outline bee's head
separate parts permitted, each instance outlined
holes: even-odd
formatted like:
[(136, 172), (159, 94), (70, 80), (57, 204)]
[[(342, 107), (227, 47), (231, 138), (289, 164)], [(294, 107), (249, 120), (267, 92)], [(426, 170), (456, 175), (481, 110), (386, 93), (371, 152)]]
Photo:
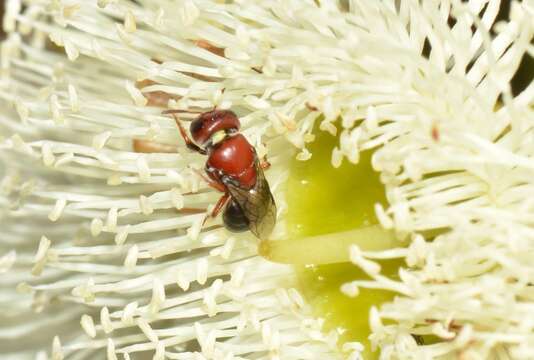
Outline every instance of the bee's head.
[[(202, 114), (196, 119), (191, 122), (190, 127), (190, 132), (192, 137), (198, 145), (205, 146), (210, 139), (214, 143), (216, 143), (223, 139), (219, 137), (220, 135), (238, 131), (240, 127), (240, 122), (235, 113), (229, 110), (213, 110)], [(217, 133), (217, 139), (211, 139)]]

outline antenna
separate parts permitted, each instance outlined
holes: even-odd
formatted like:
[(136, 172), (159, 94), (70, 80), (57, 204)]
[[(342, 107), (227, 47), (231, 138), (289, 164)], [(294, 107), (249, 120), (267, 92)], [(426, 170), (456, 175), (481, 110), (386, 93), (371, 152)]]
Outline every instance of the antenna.
[(196, 114), (200, 114), (204, 113), (201, 111), (179, 110), (181, 109), (169, 109), (164, 111), (163, 110), (162, 114), (170, 114), (183, 113)]

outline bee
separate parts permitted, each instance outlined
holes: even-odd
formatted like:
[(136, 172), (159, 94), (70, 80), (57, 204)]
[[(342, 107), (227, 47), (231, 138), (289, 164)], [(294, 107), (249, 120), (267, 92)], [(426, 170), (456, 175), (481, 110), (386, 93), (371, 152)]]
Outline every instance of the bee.
[[(225, 208), (222, 216), (225, 227), (232, 232), (241, 232), (250, 230), (259, 239), (266, 239), (271, 233), (276, 223), (276, 205), (263, 171), (271, 165), (264, 159), (260, 161), (254, 148), (239, 131), (241, 124), (235, 113), (229, 110), (219, 110), (215, 109), (201, 114), (191, 122), (189, 129), (193, 141), (175, 114), (184, 111), (178, 110), (166, 110), (163, 114), (172, 114), (187, 147), (191, 150), (207, 156), (204, 172), (200, 174), (209, 186), (223, 193), (210, 214), (213, 219)], [(134, 144), (135, 151), (146, 152), (147, 145), (138, 140)]]

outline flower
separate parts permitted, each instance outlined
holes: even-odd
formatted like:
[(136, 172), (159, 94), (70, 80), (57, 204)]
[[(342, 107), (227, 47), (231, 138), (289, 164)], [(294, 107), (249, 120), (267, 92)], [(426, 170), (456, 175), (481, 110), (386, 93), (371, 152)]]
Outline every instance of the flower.
[[(357, 164), (361, 150), (376, 149), (372, 160), (387, 190), (389, 208), (376, 207), (381, 226), (409, 240), (409, 247), (377, 252), (351, 247), (350, 259), (373, 277), (371, 281), (356, 280), (342, 288), (353, 296), (359, 287), (391, 289), (400, 295), (393, 301), (371, 310), (372, 341), (386, 358), (451, 356), (532, 358), (532, 325), (529, 319), (532, 239), (531, 202), (533, 83), (514, 96), (509, 84), (523, 57), (532, 54), (532, 1), (512, 2), (510, 20), (494, 23), (501, 2), (321, 1), (152, 1), (8, 0), (4, 25), (8, 35), (1, 48), (2, 150), (2, 240), (0, 246), (0, 282), (3, 286), (0, 343), (12, 356), (42, 356), (52, 340), (52, 359), (133, 356), (148, 350), (156, 358), (196, 359), (269, 358), (295, 359), (359, 357), (359, 343), (336, 348), (337, 331), (325, 333), (295, 286), (292, 267), (270, 263), (257, 256), (256, 244), (250, 235), (230, 235), (215, 220), (202, 227), (206, 212), (218, 198), (196, 174), (206, 159), (185, 151), (172, 120), (160, 114), (163, 106), (180, 109), (232, 108), (240, 116), (244, 133), (261, 156), (267, 154), (274, 167), (267, 173), (283, 219), (285, 207), (283, 193), (289, 158), (308, 159), (315, 124), (341, 139), (331, 155), (333, 167), (345, 160)], [(134, 138), (178, 146), (178, 154), (141, 154), (131, 151)], [(395, 280), (383, 276), (374, 260), (388, 257), (405, 258), (407, 265)], [(412, 335), (431, 334), (447, 341), (418, 345)], [(31, 335), (31, 343), (5, 340)]]

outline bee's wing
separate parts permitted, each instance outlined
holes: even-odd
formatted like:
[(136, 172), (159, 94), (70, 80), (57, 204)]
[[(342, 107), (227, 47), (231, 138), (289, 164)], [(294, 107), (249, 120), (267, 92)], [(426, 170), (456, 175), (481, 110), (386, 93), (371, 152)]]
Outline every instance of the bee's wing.
[(271, 233), (274, 227), (276, 220), (276, 206), (267, 181), (262, 170), (256, 160), (255, 168), (257, 176), (255, 186), (251, 189), (245, 189), (239, 186), (235, 181), (223, 178), (223, 182), (227, 187), (234, 200), (238, 203), (249, 222), (250, 229), (253, 234), (260, 239), (266, 239)]

